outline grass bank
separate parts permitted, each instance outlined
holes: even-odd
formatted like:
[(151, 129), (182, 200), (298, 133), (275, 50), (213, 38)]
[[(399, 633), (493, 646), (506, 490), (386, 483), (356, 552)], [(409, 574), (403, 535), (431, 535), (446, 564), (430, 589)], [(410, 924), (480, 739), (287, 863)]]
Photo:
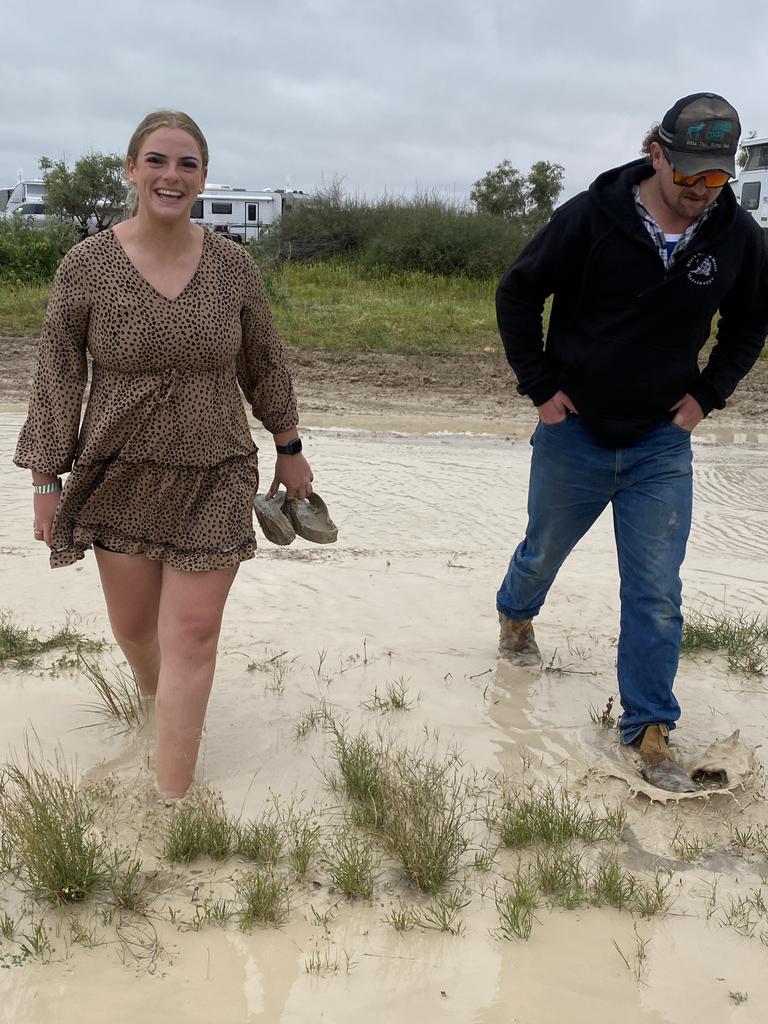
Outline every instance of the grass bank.
[(364, 269), (349, 263), (288, 264), (276, 277), (267, 276), (275, 320), (282, 337), (290, 346), (334, 350), (385, 351), (418, 354), (471, 353), (501, 349), (494, 313), (495, 281), (431, 275), (416, 271), (392, 273)]
[[(478, 280), (464, 277), (432, 275), (417, 271), (392, 272), (366, 268), (345, 260), (311, 264), (289, 263), (282, 269), (264, 274), (277, 327), (287, 345), (306, 349), (389, 352), (407, 354), (446, 354), (500, 352), (502, 348), (496, 326), (494, 306), (495, 279)], [(0, 336), (36, 336), (40, 329), (49, 292), (48, 285), (6, 286), (0, 289)], [(545, 322), (550, 312), (547, 304)]]
[[(420, 272), (391, 273), (365, 269), (345, 262), (328, 262), (304, 265), (293, 262), (280, 271), (271, 271), (265, 275), (274, 317), (281, 336), (289, 346), (330, 350), (387, 351), (403, 353), (468, 353), (501, 349), (494, 316), (495, 281), (430, 275)], [(50, 286), (33, 286), (6, 286), (0, 290), (0, 336), (36, 336), (40, 330)]]
[(49, 284), (13, 285), (5, 284), (0, 287), (0, 335), (13, 337), (38, 336), (41, 327), (49, 292)]

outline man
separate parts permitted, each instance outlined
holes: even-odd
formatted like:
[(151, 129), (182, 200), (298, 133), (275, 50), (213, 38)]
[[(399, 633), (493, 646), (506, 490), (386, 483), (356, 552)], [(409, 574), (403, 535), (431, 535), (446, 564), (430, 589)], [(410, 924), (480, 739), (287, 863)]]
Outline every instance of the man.
[[(662, 789), (688, 791), (695, 785), (669, 755), (667, 739), (681, 713), (673, 692), (682, 632), (680, 571), (690, 526), (692, 493), (691, 432), (712, 409), (721, 407), (761, 352), (768, 326), (768, 262), (761, 229), (737, 204), (727, 183), (734, 175), (740, 125), (736, 110), (719, 95), (698, 92), (678, 100), (644, 142), (646, 157), (600, 175), (588, 190), (563, 205), (526, 248), (502, 280), (497, 293), (498, 322), (507, 357), (518, 379), (518, 390), (532, 399), (540, 418), (534, 433), (526, 535), (514, 554), (497, 596), (501, 632), (500, 655), (520, 664), (540, 663), (532, 624), (564, 559), (611, 502), (620, 574), (621, 619), (617, 671), (623, 713), (619, 723), (623, 742), (638, 747), (645, 777)], [(696, 360), (719, 310), (717, 341), (702, 371)], [(554, 296), (547, 337), (543, 345), (541, 313), (547, 296)]]

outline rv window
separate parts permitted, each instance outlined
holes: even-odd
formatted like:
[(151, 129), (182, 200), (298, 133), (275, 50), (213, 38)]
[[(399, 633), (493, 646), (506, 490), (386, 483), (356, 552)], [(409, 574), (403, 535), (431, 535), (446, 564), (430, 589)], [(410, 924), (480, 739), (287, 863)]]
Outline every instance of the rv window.
[(761, 187), (761, 182), (745, 182), (742, 187), (741, 200), (741, 205), (747, 210), (758, 210)]
[(768, 168), (768, 144), (748, 147), (748, 159), (744, 170), (751, 170)]
[(16, 212), (23, 215), (44, 215), (46, 212), (46, 207), (41, 203), (31, 203), (27, 202), (18, 207)]
[(191, 210), (190, 217), (193, 219), (203, 219), (203, 201), (198, 198), (193, 205)]
[(211, 210), (212, 214), (232, 214), (232, 203), (212, 202), (211, 205)]
[(248, 221), (258, 221), (258, 204), (252, 203), (247, 205), (247, 217)]

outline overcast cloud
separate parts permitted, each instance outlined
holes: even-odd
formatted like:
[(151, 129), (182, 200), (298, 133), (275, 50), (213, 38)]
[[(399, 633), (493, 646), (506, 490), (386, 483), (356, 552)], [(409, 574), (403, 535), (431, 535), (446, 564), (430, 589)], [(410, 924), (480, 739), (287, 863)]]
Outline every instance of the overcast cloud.
[(699, 90), (722, 92), (740, 111), (743, 128), (768, 137), (767, 4), (762, 0), (639, 1), (517, 0), (299, 0), (295, 2), (134, 0), (129, 4), (39, 0), (35, 4), (11, 6), (3, 15), (0, 72), (0, 186), (14, 182), (20, 168), (28, 178), (38, 176), (39, 156), (76, 158), (88, 149), (122, 154), (135, 125), (148, 111), (167, 105), (187, 111), (199, 122), (211, 146), (209, 180), (251, 188), (290, 186), (310, 191), (339, 175), (346, 191), (372, 195), (432, 189), (464, 198), (477, 178), (505, 158), (524, 171), (539, 158), (562, 163), (566, 169), (566, 197), (580, 190), (601, 170), (634, 158), (645, 130), (680, 96)]

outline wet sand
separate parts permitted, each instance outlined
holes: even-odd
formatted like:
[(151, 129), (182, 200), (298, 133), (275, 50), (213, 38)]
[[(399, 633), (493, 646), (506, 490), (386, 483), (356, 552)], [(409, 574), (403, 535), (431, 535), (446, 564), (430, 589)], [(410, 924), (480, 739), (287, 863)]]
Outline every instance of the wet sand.
[[(590, 722), (589, 706), (601, 709), (616, 692), (614, 662), (618, 620), (618, 586), (610, 518), (605, 514), (565, 564), (536, 628), (545, 663), (542, 671), (497, 666), (494, 594), (509, 555), (524, 528), (528, 460), (527, 429), (501, 424), (502, 437), (461, 433), (475, 423), (435, 422), (442, 433), (409, 434), (403, 421), (378, 424), (400, 430), (363, 432), (318, 414), (304, 436), (317, 485), (339, 526), (339, 543), (323, 548), (299, 540), (284, 550), (265, 542), (238, 575), (227, 607), (199, 774), (234, 813), (258, 817), (275, 794), (315, 809), (319, 821), (338, 813), (321, 771), (331, 765), (328, 738), (317, 732), (297, 740), (294, 724), (323, 697), (347, 718), (349, 730), (376, 730), (437, 752), (458, 751), (466, 774), (507, 772), (537, 782), (562, 782), (594, 804), (625, 804), (629, 827), (619, 855), (630, 871), (670, 867), (675, 898), (668, 916), (646, 920), (608, 909), (538, 910), (529, 942), (501, 941), (490, 878), (466, 866), (472, 901), (461, 913), (465, 931), (457, 936), (419, 930), (399, 934), (383, 920), (395, 901), (418, 898), (386, 872), (371, 903), (338, 900), (320, 866), (297, 889), (288, 922), (279, 929), (179, 931), (163, 908), (187, 907), (197, 893), (221, 893), (234, 867), (205, 861), (174, 869), (174, 891), (161, 895), (151, 924), (162, 947), (154, 964), (145, 962), (149, 938), (132, 937), (127, 965), (124, 942), (83, 949), (67, 944), (64, 911), (44, 914), (54, 950), (50, 961), (0, 969), (0, 1022), (323, 1021), (588, 1022), (754, 1023), (766, 1019), (768, 985), (768, 917), (747, 938), (722, 922), (730, 900), (768, 886), (766, 858), (738, 857), (727, 847), (728, 825), (768, 826), (761, 779), (768, 712), (768, 683), (731, 673), (720, 655), (683, 659), (676, 687), (684, 715), (674, 739), (681, 758), (692, 764), (713, 741), (741, 732), (735, 756), (754, 759), (755, 772), (733, 793), (668, 803), (639, 780), (614, 735)], [(767, 567), (768, 449), (758, 443), (722, 444), (713, 429), (697, 437), (694, 526), (684, 573), (686, 607), (765, 613)], [(4, 670), (0, 676), (0, 761), (22, 748), (31, 728), (48, 754), (58, 746), (88, 784), (112, 777), (122, 792), (116, 818), (124, 842), (138, 843), (143, 857), (158, 856), (150, 825), (165, 813), (151, 798), (142, 742), (91, 723), (89, 685), (75, 673)], [(92, 555), (74, 568), (49, 571), (43, 547), (32, 543), (28, 478), (8, 464), (23, 412), (8, 408), (0, 414), (0, 564), (4, 607), (21, 624), (48, 628), (75, 611), (84, 633), (110, 637)], [(671, 843), (678, 825), (694, 835), (720, 834), (717, 850), (692, 865), (676, 859)], [(398, 678), (406, 681), (413, 709), (380, 716), (361, 705)], [(6, 877), (0, 890), (0, 910), (19, 908), (19, 895)], [(248, 669), (282, 652), (286, 673)], [(305, 968), (315, 951), (331, 966), (316, 977)], [(512, 872), (516, 858), (501, 852), (494, 870)], [(708, 895), (717, 881), (717, 911), (708, 918)], [(334, 921), (322, 926), (316, 916), (333, 905)], [(136, 821), (148, 824), (137, 841)]]

